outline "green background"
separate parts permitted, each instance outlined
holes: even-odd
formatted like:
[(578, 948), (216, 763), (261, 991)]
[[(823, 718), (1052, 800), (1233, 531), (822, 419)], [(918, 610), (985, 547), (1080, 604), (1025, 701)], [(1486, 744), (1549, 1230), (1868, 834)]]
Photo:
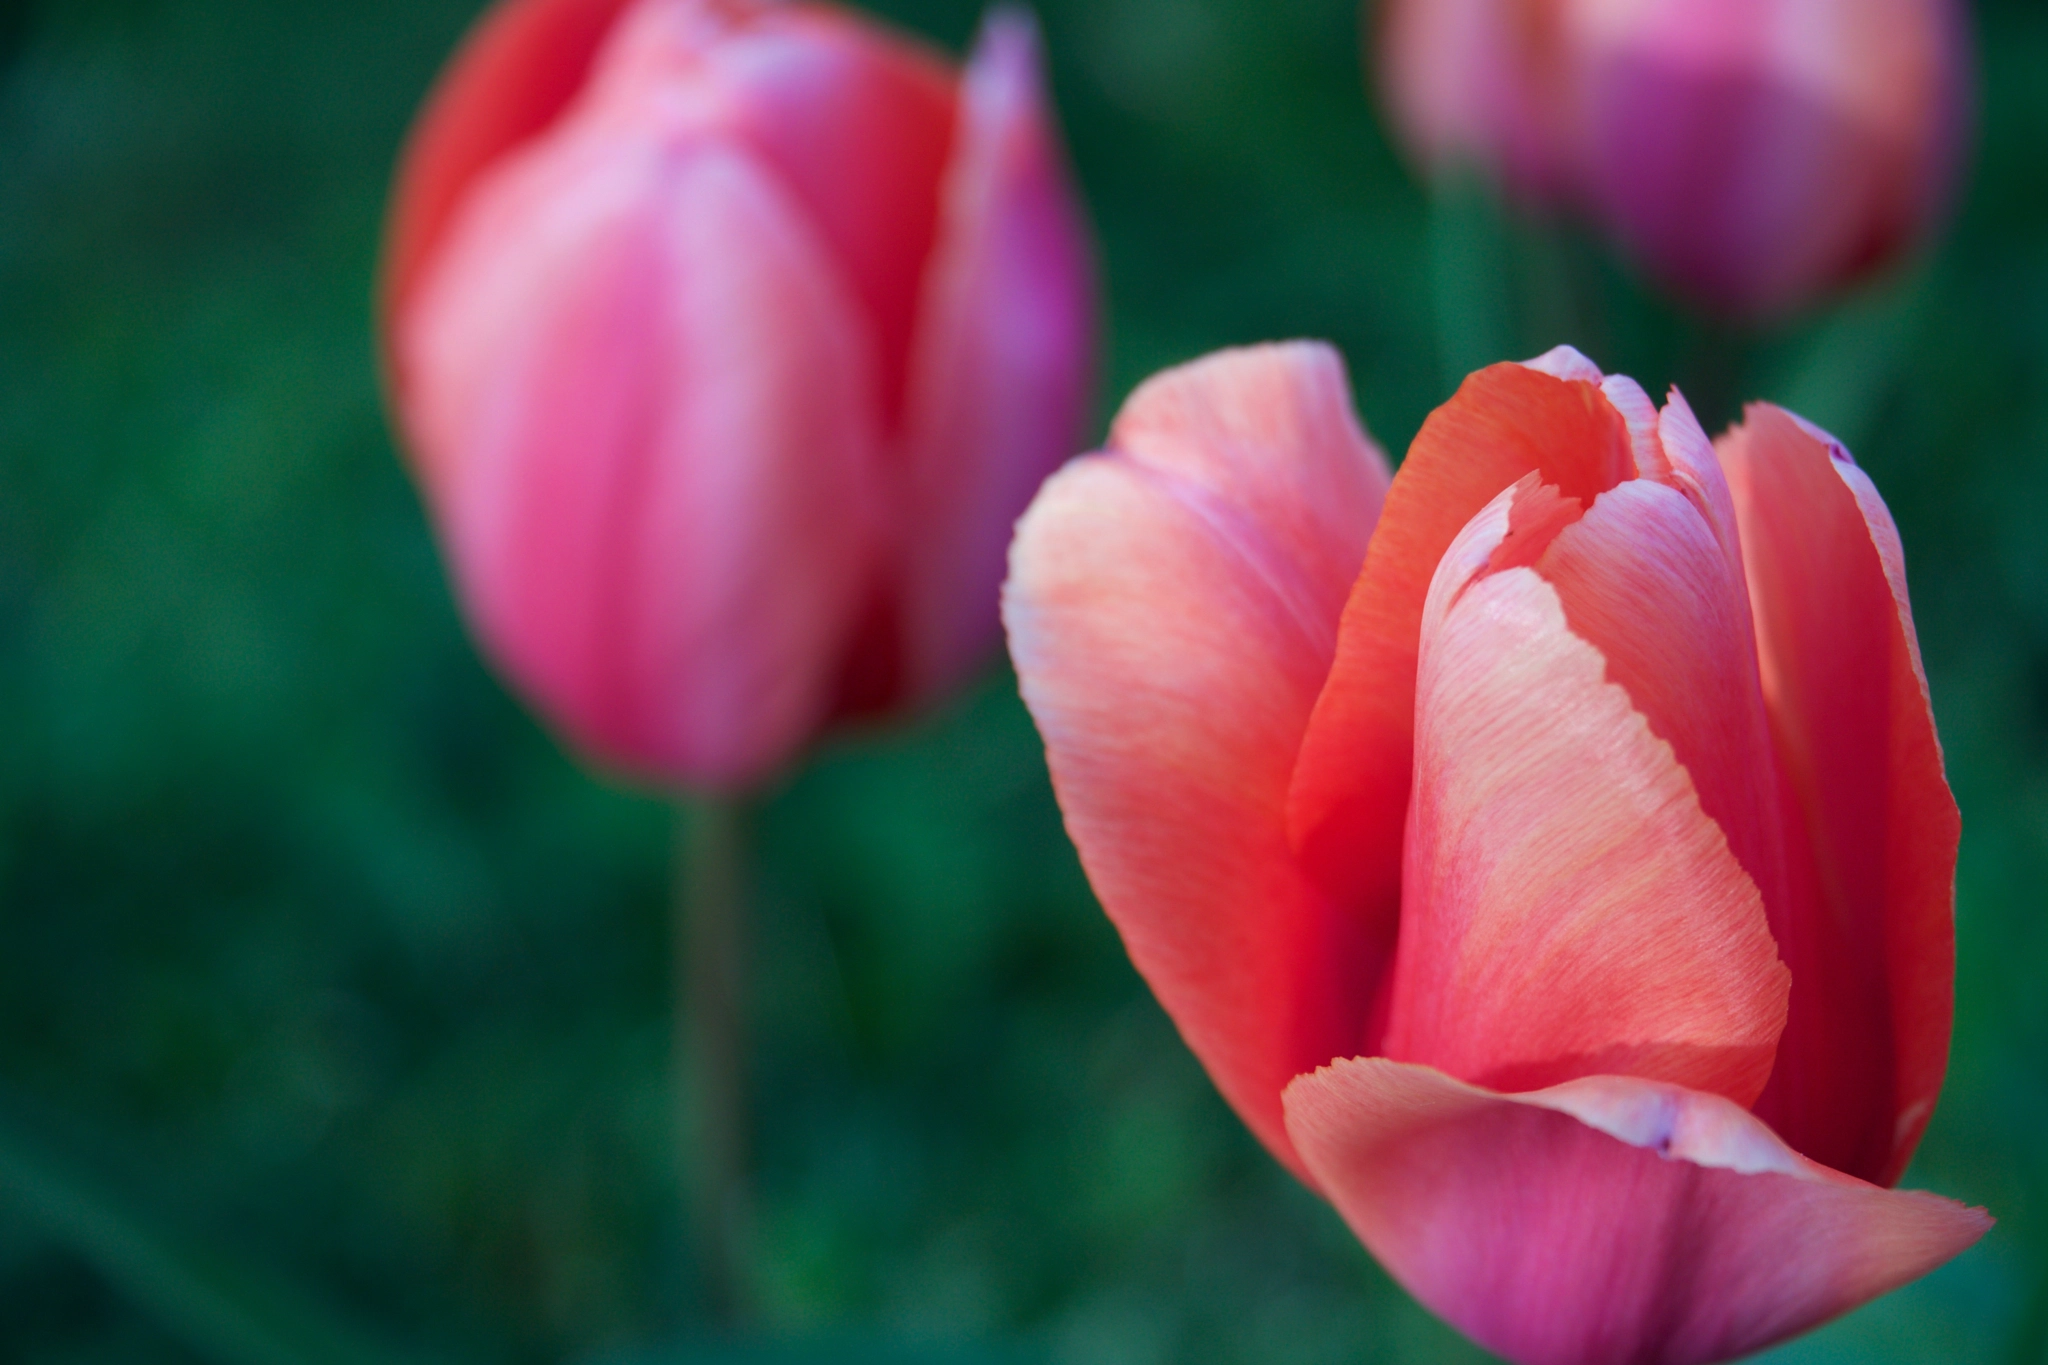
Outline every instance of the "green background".
[[(1396, 1291), (1326, 1209), (1284, 1177), (1225, 1110), (1129, 967), (1064, 841), (1034, 735), (1005, 673), (913, 727), (831, 743), (760, 812), (756, 947), (761, 1348), (722, 1347), (703, 1329), (669, 1141), (666, 893), (672, 812), (584, 775), (499, 688), (473, 657), (377, 404), (367, 308), (385, 177), (410, 110), (474, 8), (461, 0), (0, 0), (0, 1358), (30, 1363), (705, 1360), (1391, 1362), (1479, 1358)], [(1757, 337), (1686, 320), (1573, 233), (1506, 225), (1479, 195), (1431, 203), (1391, 152), (1361, 86), (1350, 0), (1045, 0), (1057, 94), (1100, 237), (1113, 308), (1106, 401), (1157, 367), (1233, 341), (1317, 334), (1343, 346), (1369, 427), (1397, 453), (1464, 366), (1569, 340), (1654, 390), (1679, 381), (1716, 430), (1748, 395), (1786, 400), (1849, 439), (1901, 522), (1938, 715), (1964, 817), (1957, 1031), (1949, 1086), (1909, 1182), (1990, 1207), (2002, 1222), (1982, 1245), (1934, 1276), (1784, 1351), (1784, 1360), (2040, 1361), (2048, 1340), (2048, 861), (2048, 12), (2035, 0), (1983, 3), (1981, 148), (1954, 234), (1925, 262), (1817, 319)], [(974, 4), (911, 0), (878, 7), (957, 51), (975, 23)]]

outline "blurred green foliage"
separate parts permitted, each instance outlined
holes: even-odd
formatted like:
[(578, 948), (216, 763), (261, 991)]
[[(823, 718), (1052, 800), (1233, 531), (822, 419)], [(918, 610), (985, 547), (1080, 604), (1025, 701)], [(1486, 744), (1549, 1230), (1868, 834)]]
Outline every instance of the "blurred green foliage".
[[(915, 728), (834, 743), (759, 812), (756, 1017), (764, 1357), (705, 1346), (680, 1222), (667, 1090), (669, 810), (580, 772), (472, 657), (378, 406), (368, 303), (385, 176), (410, 109), (474, 9), (467, 0), (0, 0), (0, 872), (0, 1358), (24, 1362), (709, 1360), (1416, 1361), (1478, 1358), (1389, 1284), (1328, 1211), (1283, 1176), (1221, 1105), (1125, 961), (1064, 840), (1033, 732), (1005, 676)], [(1958, 1024), (1951, 1083), (1910, 1182), (1992, 1207), (2001, 1227), (1950, 1269), (1782, 1352), (1786, 1361), (2048, 1359), (2048, 935), (2048, 157), (2048, 14), (2036, 0), (1986, 0), (1981, 156), (1953, 237), (1925, 264), (1798, 328), (1751, 338), (1686, 319), (1645, 294), (1578, 234), (1500, 221), (1482, 199), (1431, 204), (1390, 152), (1361, 88), (1351, 0), (1043, 0), (1060, 103), (1099, 228), (1114, 311), (1108, 399), (1159, 366), (1234, 341), (1321, 334), (1345, 349), (1369, 426), (1398, 453), (1480, 335), (1525, 355), (1566, 339), (1656, 390), (1679, 381), (1714, 428), (1747, 396), (1787, 399), (1850, 440), (1898, 513), (1951, 772), (1965, 813)], [(977, 18), (972, 0), (907, 0), (877, 7), (957, 50)], [(1440, 347), (1437, 315), (1492, 309)]]

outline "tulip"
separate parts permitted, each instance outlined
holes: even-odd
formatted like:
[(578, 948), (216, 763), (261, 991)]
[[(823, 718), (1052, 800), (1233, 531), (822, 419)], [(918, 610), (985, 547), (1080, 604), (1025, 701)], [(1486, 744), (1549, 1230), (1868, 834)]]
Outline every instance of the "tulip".
[(728, 791), (755, 785), (834, 720), (918, 706), (961, 682), (993, 645), (1008, 528), (1045, 474), (1070, 452), (1086, 407), (1093, 319), (1090, 254), (1041, 83), (1034, 26), (1014, 11), (992, 16), (962, 74), (907, 39), (835, 6), (751, 0), (508, 0), (489, 13), (450, 65), (413, 132), (393, 194), (383, 300), (392, 402), (472, 627), (495, 664), (573, 745), (616, 769), (666, 783)]
[(1342, 365), (1326, 347), (1298, 344), (1223, 353), (1153, 378), (1127, 401), (1108, 446), (1052, 478), (1020, 524), (1004, 599), (1011, 649), (1082, 864), (1133, 959), (1225, 1096), (1281, 1163), (1327, 1198), (1400, 1283), (1483, 1346), (1523, 1365), (1693, 1364), (1761, 1349), (1921, 1274), (1975, 1242), (1990, 1222), (1980, 1210), (1893, 1188), (1926, 1125), (1944, 1074), (1952, 1009), (1954, 861), (1959, 828), (1929, 710), (1896, 529), (1872, 484), (1836, 441), (1784, 410), (1760, 404), (1715, 445), (1675, 390), (1664, 406), (1570, 350), (1478, 371), (1423, 426), (1397, 476), (1354, 419)]
[(1891, 264), (1928, 233), (1951, 199), (1967, 127), (1968, 41), (1960, 0), (1389, 0), (1378, 53), (1382, 82), (1399, 131), (1419, 160), (1434, 167), (1467, 160), (1493, 172), (1521, 197), (1584, 210), (1665, 284), (1724, 314), (1755, 319), (1783, 314)]

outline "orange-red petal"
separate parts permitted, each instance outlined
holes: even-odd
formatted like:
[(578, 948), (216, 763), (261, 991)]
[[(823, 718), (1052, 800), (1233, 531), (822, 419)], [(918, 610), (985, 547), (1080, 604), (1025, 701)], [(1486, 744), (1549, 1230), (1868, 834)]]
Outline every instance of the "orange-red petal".
[(1593, 381), (1563, 378), (1524, 365), (1499, 364), (1477, 372), (1424, 424), (1394, 480), (1363, 567), (1344, 610), (1337, 654), (1301, 750), (1289, 797), (1289, 836), (1311, 872), (1333, 898), (1358, 908), (1373, 936), (1390, 947), (1398, 920), (1403, 829), (1409, 792), (1417, 649), (1424, 601), (1439, 561), (1463, 527), (1498, 494), (1532, 471), (1583, 505), (1635, 471), (1628, 424)]
[(1931, 1113), (1945, 1072), (1952, 1009), (1954, 872), (1960, 819), (1946, 782), (1912, 623), (1897, 532), (1875, 490), (1838, 445), (1781, 409), (1759, 404), (1719, 444), (1739, 518), (1766, 696), (1787, 785), (1788, 839), (1794, 847), (1793, 873), (1810, 881), (1801, 910), (1773, 926), (1795, 981), (1777, 1072), (1757, 1109), (1799, 1151), (1838, 1169), (1886, 1184), (1900, 1176)]

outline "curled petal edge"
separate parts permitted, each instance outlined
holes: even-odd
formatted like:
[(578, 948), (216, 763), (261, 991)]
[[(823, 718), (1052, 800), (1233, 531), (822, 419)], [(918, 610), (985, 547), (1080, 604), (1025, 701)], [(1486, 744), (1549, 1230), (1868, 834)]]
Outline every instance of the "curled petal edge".
[(1887, 1191), (1798, 1156), (1747, 1110), (1718, 1097), (1630, 1077), (1591, 1076), (1537, 1092), (1508, 1095), (1476, 1088), (1427, 1067), (1359, 1057), (1295, 1078), (1283, 1096), (1287, 1130), (1298, 1154), (1354, 1232), (1412, 1294), (1480, 1344), (1522, 1365), (1696, 1365), (1730, 1359), (1809, 1329), (1927, 1272), (1974, 1244), (1993, 1223), (1986, 1212), (1921, 1192)]

